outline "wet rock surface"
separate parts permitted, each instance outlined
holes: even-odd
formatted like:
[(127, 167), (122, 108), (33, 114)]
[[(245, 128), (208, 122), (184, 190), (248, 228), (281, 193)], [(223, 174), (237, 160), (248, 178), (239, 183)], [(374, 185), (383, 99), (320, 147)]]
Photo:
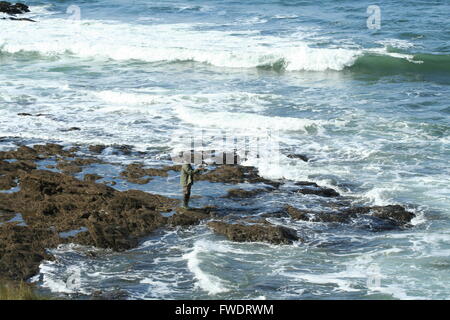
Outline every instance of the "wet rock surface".
[(339, 197), (340, 195), (337, 191), (331, 188), (322, 187), (312, 182), (303, 181), (299, 182), (296, 182), (295, 185), (301, 187), (295, 192), (307, 195), (315, 195), (325, 197)]
[(176, 213), (168, 218), (168, 223), (172, 226), (188, 226), (196, 224), (203, 220), (210, 218), (215, 215), (213, 212), (214, 208), (210, 207), (211, 208), (191, 208), (187, 209), (181, 208), (177, 208)]
[(212, 170), (205, 173), (198, 173), (195, 178), (196, 180), (214, 182), (228, 183), (232, 184), (245, 183), (264, 183), (278, 188), (281, 184), (281, 182), (266, 179), (259, 176), (258, 171), (255, 167), (248, 167), (237, 165), (221, 165)]
[(269, 189), (263, 188), (250, 190), (246, 190), (238, 188), (233, 188), (235, 189), (230, 189), (227, 191), (227, 195), (224, 197), (231, 198), (251, 198), (258, 195), (262, 193), (268, 192), (271, 190)]
[[(397, 205), (385, 206), (353, 206), (333, 189), (322, 187), (313, 182), (303, 181), (294, 183), (287, 189), (282, 186), (286, 181), (272, 181), (259, 176), (257, 168), (238, 165), (225, 165), (211, 166), (195, 175), (195, 180), (234, 185), (241, 184), (256, 184), (254, 189), (230, 188), (220, 201), (235, 203), (231, 210), (219, 203), (218, 207), (209, 207), (185, 209), (179, 208), (180, 200), (138, 190), (120, 191), (110, 186), (121, 185), (120, 179), (139, 184), (151, 181), (155, 176), (168, 178), (181, 168), (179, 164), (153, 168), (140, 163), (131, 163), (121, 170), (116, 165), (117, 173), (108, 173), (115, 176), (120, 172), (119, 180), (108, 181), (105, 176), (94, 173), (82, 174), (86, 168), (106, 164), (95, 156), (103, 152), (107, 146), (99, 145), (86, 148), (61, 146), (57, 144), (48, 143), (29, 146), (19, 146), (14, 150), (0, 152), (0, 190), (9, 192), (0, 192), (0, 277), (24, 281), (37, 272), (41, 261), (53, 257), (45, 250), (66, 243), (73, 243), (121, 251), (136, 247), (142, 238), (161, 228), (183, 228), (205, 222), (215, 233), (237, 242), (266, 242), (274, 244), (288, 244), (300, 240), (295, 230), (268, 222), (266, 218), (284, 218), (311, 222), (350, 223), (361, 216), (384, 222), (385, 229), (408, 226), (414, 214)], [(261, 212), (258, 208), (238, 207), (249, 199), (260, 200), (259, 194), (281, 192), (290, 197), (302, 198), (317, 195), (317, 200), (329, 204), (329, 211), (322, 212), (298, 209), (292, 206), (279, 207), (270, 212)], [(127, 146), (117, 146), (109, 150), (114, 154), (126, 154), (134, 152)], [(23, 224), (11, 219), (19, 214), (23, 220)], [(82, 153), (87, 149), (90, 154)], [(105, 181), (97, 183), (101, 179)]]
[(324, 212), (318, 212), (298, 209), (288, 205), (285, 206), (285, 210), (293, 219), (312, 222), (327, 222), (350, 223), (352, 219), (365, 216), (383, 220), (388, 223), (393, 227), (398, 226), (407, 226), (415, 216), (415, 214), (406, 210), (405, 208), (399, 205), (375, 206), (369, 206), (365, 207), (361, 206), (342, 209), (338, 211)]
[(230, 241), (245, 242), (266, 242), (274, 244), (292, 244), (293, 241), (299, 240), (295, 230), (281, 226), (278, 226), (268, 223), (247, 224), (241, 223), (229, 223), (221, 221), (212, 221), (207, 223), (208, 226), (213, 229), (215, 233), (226, 236)]
[[(22, 14), (30, 12), (29, 7), (26, 5), (22, 3), (17, 3), (13, 4), (9, 2), (4, 1), (0, 1), (0, 13), (5, 13), (9, 15), (9, 17), (4, 17), (0, 19), (5, 20), (24, 21), (33, 22), (37, 22), (34, 20), (29, 18), (17, 17), (15, 16)], [(21, 113), (18, 115), (29, 115), (31, 114)]]
[(0, 12), (5, 13), (10, 15), (14, 15), (26, 13), (30, 11), (28, 6), (22, 3), (17, 3), (13, 4), (9, 2), (4, 1), (0, 1)]
[(181, 169), (181, 165), (167, 166), (160, 169), (158, 168), (147, 168), (141, 163), (134, 163), (129, 165), (128, 165), (124, 171), (122, 171), (120, 175), (126, 179), (129, 182), (137, 184), (146, 184), (151, 181), (153, 176), (168, 177), (168, 171), (178, 171)]
[(291, 159), (296, 159), (304, 161), (304, 162), (308, 162), (309, 160), (309, 159), (306, 155), (300, 154), (288, 154), (287, 157)]
[[(20, 190), (12, 193), (0, 193), (0, 203), (2, 212), (21, 213), (26, 225), (24, 226), (8, 223), (1, 224), (0, 253), (1, 258), (0, 275), (8, 278), (24, 280), (38, 271), (39, 262), (43, 259), (48, 259), (49, 255), (45, 253), (45, 248), (52, 248), (62, 243), (69, 242), (111, 249), (119, 251), (136, 247), (140, 238), (167, 224), (167, 219), (160, 213), (170, 211), (178, 204), (177, 200), (136, 190), (130, 190), (121, 192), (103, 184), (94, 183), (100, 177), (96, 175), (86, 175), (84, 182), (66, 173), (78, 172), (81, 166), (97, 163), (99, 160), (78, 158), (70, 160), (61, 160), (59, 167), (63, 173), (37, 169), (33, 160), (41, 160), (46, 157), (73, 156), (72, 152), (64, 150), (61, 146), (48, 144), (31, 147), (20, 147), (16, 150), (0, 153), (2, 159), (15, 159), (11, 162), (0, 159), (0, 176), (5, 188), (20, 184)], [(81, 228), (85, 228), (86, 232), (80, 232), (73, 237), (61, 238), (58, 234)]]

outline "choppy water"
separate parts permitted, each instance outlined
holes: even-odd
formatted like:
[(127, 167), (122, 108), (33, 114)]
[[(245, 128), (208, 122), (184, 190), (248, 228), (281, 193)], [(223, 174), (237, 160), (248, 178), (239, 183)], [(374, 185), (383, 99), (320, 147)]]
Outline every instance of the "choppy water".
[[(81, 21), (66, 11), (72, 2), (29, 1), (36, 23), (0, 20), (0, 137), (15, 137), (23, 140), (91, 144), (128, 144), (151, 154), (166, 153), (178, 147), (177, 136), (195, 129), (224, 130), (238, 136), (259, 137), (271, 129), (284, 152), (300, 152), (313, 158), (308, 164), (282, 157), (279, 163), (261, 161), (257, 165), (265, 177), (313, 181), (330, 186), (357, 202), (371, 204), (400, 203), (419, 214), (410, 230), (375, 233), (353, 226), (330, 226), (298, 223), (293, 225), (310, 240), (306, 243), (289, 246), (232, 243), (214, 235), (203, 226), (153, 235), (138, 248), (123, 254), (99, 252), (94, 260), (83, 248), (70, 246), (57, 249), (58, 262), (42, 264), (43, 287), (62, 293), (78, 293), (81, 298), (98, 289), (122, 291), (130, 298), (266, 298), (285, 299), (323, 298), (354, 299), (379, 298), (449, 298), (450, 244), (450, 146), (450, 54), (448, 20), (450, 5), (447, 1), (380, 2), (381, 29), (367, 29), (367, 8), (372, 1), (295, 1), (117, 1), (79, 2)], [(321, 206), (312, 198), (291, 199), (281, 192), (246, 204), (262, 213), (289, 202), (300, 206)], [(243, 204), (216, 200), (229, 186), (198, 183), (193, 191), (204, 196), (193, 204), (220, 203), (231, 208)], [(178, 194), (176, 178), (138, 186), (144, 190), (170, 195)], [(67, 279), (73, 272), (81, 274), (81, 283), (67, 287)], [(39, 117), (19, 117), (18, 112), (45, 114)], [(366, 286), (375, 274), (381, 286)], [(0, 147), (6, 149), (12, 146), (5, 138)], [(124, 157), (113, 160), (126, 163), (134, 159)], [(81, 131), (64, 131), (77, 126)], [(275, 223), (293, 223), (274, 219)]]

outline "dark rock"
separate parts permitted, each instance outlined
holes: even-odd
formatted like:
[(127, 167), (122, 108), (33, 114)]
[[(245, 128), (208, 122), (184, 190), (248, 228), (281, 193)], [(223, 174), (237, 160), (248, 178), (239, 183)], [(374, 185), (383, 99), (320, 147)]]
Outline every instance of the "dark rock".
[(333, 189), (329, 188), (319, 187), (315, 187), (317, 188), (305, 188), (297, 190), (297, 192), (303, 194), (307, 195), (311, 194), (320, 196), (325, 197), (339, 197), (340, 195), (338, 192)]
[(249, 198), (253, 197), (257, 195), (269, 191), (266, 189), (260, 189), (246, 190), (238, 188), (234, 189), (229, 189), (226, 196), (224, 197), (233, 198)]
[(187, 151), (183, 151), (176, 155), (171, 155), (172, 160), (176, 162), (188, 162), (192, 164), (207, 163), (215, 165), (221, 165), (225, 164), (232, 165), (240, 165), (243, 159), (237, 154), (237, 150), (231, 152), (227, 152), (214, 150), (206, 150), (200, 151), (191, 150)]
[(84, 178), (84, 181), (90, 182), (94, 182), (98, 180), (103, 178), (102, 176), (95, 174), (85, 174), (83, 180)]
[(75, 165), (70, 162), (66, 161), (62, 161), (64, 162), (58, 162), (58, 164), (56, 166), (57, 169), (66, 174), (73, 174), (78, 173), (82, 171), (82, 168), (79, 166)]
[[(305, 210), (301, 210), (288, 205), (284, 209), (293, 219), (314, 222), (328, 222), (349, 223), (352, 219), (364, 216), (380, 219), (391, 224), (391, 227), (408, 225), (407, 224), (416, 216), (399, 205), (378, 206), (368, 207), (352, 207), (333, 212), (316, 212)], [(381, 229), (388, 229), (389, 225), (384, 224)]]
[(71, 127), (66, 129), (62, 129), (59, 131), (66, 132), (74, 131), (78, 131), (82, 130), (78, 127)]
[(305, 162), (308, 162), (309, 160), (309, 159), (306, 155), (298, 154), (288, 154), (287, 157), (293, 159), (299, 159)]
[(85, 226), (88, 232), (80, 233), (69, 239), (59, 238), (58, 243), (62, 243), (66, 241), (116, 250), (127, 250), (137, 245), (138, 239), (167, 224), (167, 219), (159, 213), (170, 211), (178, 204), (176, 200), (135, 190), (120, 192), (104, 185), (79, 180), (64, 174), (40, 170), (32, 170), (28, 172), (24, 171), (16, 173), (19, 178), (21, 187), (20, 191), (13, 194), (0, 194), (0, 202), (5, 209), (16, 212), (21, 212), (24, 220), (30, 230), (52, 228), (57, 233), (69, 230), (75, 230)]
[(40, 160), (41, 158), (36, 151), (32, 148), (25, 146), (20, 146), (17, 150), (11, 151), (6, 151), (0, 152), (0, 159), (7, 159), (26, 160)]
[(279, 182), (266, 179), (259, 176), (257, 168), (249, 166), (233, 165), (221, 165), (214, 169), (202, 174), (197, 174), (195, 177), (196, 180), (204, 180), (212, 182), (230, 183), (234, 184), (241, 183), (264, 183), (276, 187), (276, 188), (282, 184)]
[(172, 166), (168, 166), (161, 168), (144, 168), (144, 165), (140, 163), (134, 163), (127, 166), (125, 170), (120, 173), (121, 176), (125, 178), (128, 182), (132, 183), (141, 184), (145, 184), (152, 180), (152, 178), (148, 176), (153, 176), (168, 177), (168, 171), (175, 170), (180, 170), (182, 166), (178, 165)]
[(67, 157), (73, 157), (75, 156), (73, 152), (74, 151), (64, 150), (63, 146), (56, 144), (52, 143), (48, 143), (44, 145), (34, 145), (33, 148), (35, 152), (44, 157), (58, 156)]
[(293, 219), (298, 220), (313, 222), (327, 222), (346, 223), (350, 222), (351, 215), (350, 214), (335, 212), (316, 212), (307, 210), (303, 210), (295, 208), (290, 205), (285, 206), (285, 210)]
[(212, 214), (211, 213), (212, 207), (207, 207), (205, 208), (188, 208), (190, 209), (178, 208), (176, 209), (176, 213), (168, 218), (168, 224), (174, 226), (188, 226), (192, 225), (197, 224), (202, 220), (206, 219), (211, 218)]
[(294, 185), (301, 186), (309, 186), (319, 188), (319, 185), (315, 184), (317, 183), (306, 181), (297, 181), (299, 182), (295, 182)]
[(54, 258), (46, 252), (46, 248), (50, 248), (54, 247), (58, 244), (59, 238), (57, 234), (46, 228), (32, 228), (19, 226), (12, 224), (4, 224), (0, 226), (0, 277), (15, 280), (23, 280), (27, 279), (35, 274), (39, 271), (39, 266), (42, 260), (51, 260)]
[(4, 1), (0, 1), (0, 12), (9, 14), (10, 15), (22, 14), (28, 12), (30, 12), (29, 7), (22, 3), (19, 3), (13, 4), (9, 2)]
[(371, 207), (371, 215), (378, 218), (393, 221), (400, 225), (404, 225), (409, 223), (415, 216), (415, 214), (406, 210), (405, 208), (399, 205), (389, 205), (385, 206), (375, 206)]
[(290, 244), (294, 241), (299, 240), (295, 230), (281, 226), (278, 226), (270, 224), (251, 224), (247, 225), (241, 224), (232, 224), (220, 221), (210, 221), (207, 225), (217, 233), (226, 236), (230, 241), (245, 242), (266, 242), (276, 244)]
[(9, 19), (7, 20), (20, 21), (35, 22), (36, 22), (35, 20), (28, 18), (20, 18), (11, 17), (7, 18), (2, 18), (2, 20), (6, 20)]
[(87, 166), (96, 163), (104, 163), (100, 160), (95, 158), (76, 158), (78, 159), (70, 160), (59, 160), (56, 166), (56, 168), (62, 171), (63, 173), (68, 174), (73, 174), (81, 172), (84, 166)]
[(0, 190), (8, 190), (17, 186), (17, 184), (15, 180), (15, 177), (12, 175), (6, 174), (8, 175), (1, 175), (0, 178)]
[(97, 154), (101, 154), (104, 150), (107, 147), (104, 145), (90, 145), (92, 146), (88, 146), (90, 147), (88, 148), (90, 152)]

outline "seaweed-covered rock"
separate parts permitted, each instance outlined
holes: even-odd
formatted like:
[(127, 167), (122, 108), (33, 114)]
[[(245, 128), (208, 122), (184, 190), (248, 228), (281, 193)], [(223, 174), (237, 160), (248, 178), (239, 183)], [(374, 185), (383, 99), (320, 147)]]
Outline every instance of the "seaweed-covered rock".
[(338, 212), (316, 212), (308, 210), (303, 210), (295, 208), (290, 205), (285, 206), (285, 210), (293, 219), (298, 220), (313, 222), (329, 222), (346, 223), (350, 222), (351, 215), (349, 214)]
[(181, 208), (177, 208), (175, 214), (168, 218), (168, 224), (174, 226), (188, 226), (192, 225), (197, 224), (202, 220), (206, 219), (211, 218), (213, 207), (206, 207), (204, 208), (191, 208), (187, 209)]
[(355, 207), (344, 210), (343, 212), (347, 214), (367, 214), (380, 219), (387, 220), (399, 225), (404, 225), (409, 223), (415, 216), (415, 214), (407, 210), (403, 207), (399, 205), (388, 205), (386, 206), (359, 207)]
[(166, 166), (162, 168), (145, 168), (142, 163), (133, 163), (128, 165), (125, 170), (119, 174), (129, 182), (137, 184), (145, 184), (152, 180), (152, 177), (155, 176), (168, 177), (168, 171), (176, 171), (180, 170), (181, 166), (177, 165), (170, 166)]
[(6, 159), (25, 160), (40, 160), (41, 158), (38, 154), (35, 149), (25, 146), (20, 146), (17, 150), (9, 151), (4, 151), (0, 152), (0, 159)]
[(233, 188), (235, 189), (230, 189), (227, 191), (227, 195), (224, 197), (233, 198), (249, 198), (253, 197), (257, 195), (268, 191), (268, 189), (261, 188), (261, 189), (246, 190), (238, 188)]
[(85, 181), (90, 182), (94, 182), (103, 178), (102, 176), (95, 174), (85, 174), (83, 178), (84, 180)]
[(101, 154), (104, 150), (107, 147), (104, 145), (92, 145), (88, 147), (89, 151), (95, 154)]
[(46, 248), (55, 247), (59, 241), (58, 235), (54, 232), (47, 228), (31, 228), (19, 226), (12, 224), (5, 223), (0, 226), (0, 277), (15, 280), (25, 280), (32, 276), (38, 272), (41, 261), (45, 259), (50, 260), (53, 257), (46, 253)]
[(297, 192), (302, 194), (309, 195), (315, 195), (325, 197), (337, 197), (341, 195), (338, 192), (331, 188), (327, 188), (316, 186), (318, 187), (308, 188), (304, 188), (297, 190)]
[(288, 228), (265, 223), (266, 224), (251, 224), (229, 223), (218, 221), (210, 221), (207, 225), (217, 233), (226, 236), (230, 241), (245, 242), (266, 242), (276, 244), (290, 244), (294, 241), (299, 240), (295, 230)]
[(306, 155), (300, 154), (288, 154), (287, 157), (293, 159), (297, 159), (301, 160), (308, 163), (309, 159)]

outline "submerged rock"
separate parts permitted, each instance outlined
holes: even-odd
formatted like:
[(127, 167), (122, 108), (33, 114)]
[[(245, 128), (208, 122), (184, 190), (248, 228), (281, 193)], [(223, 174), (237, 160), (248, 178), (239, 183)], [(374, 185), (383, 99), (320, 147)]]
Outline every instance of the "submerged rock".
[(299, 220), (313, 222), (329, 222), (346, 223), (350, 222), (351, 215), (349, 215), (337, 212), (317, 212), (305, 210), (301, 210), (288, 205), (285, 208), (286, 212), (294, 219)]
[(230, 183), (234, 184), (241, 183), (263, 183), (277, 187), (278, 187), (282, 184), (279, 182), (266, 179), (259, 176), (257, 168), (249, 166), (233, 165), (221, 165), (216, 168), (205, 173), (196, 175), (195, 179), (198, 180), (213, 182)]
[(305, 162), (308, 162), (309, 160), (309, 159), (306, 155), (300, 154), (288, 154), (287, 157), (293, 159), (299, 159)]
[(168, 223), (173, 226), (188, 226), (196, 224), (205, 219), (211, 218), (212, 214), (212, 210), (215, 208), (209, 207), (203, 208), (191, 208), (187, 209), (181, 208), (177, 208), (175, 214), (168, 218)]
[(293, 241), (299, 240), (295, 230), (281, 226), (273, 225), (269, 223), (259, 224), (251, 224), (229, 223), (218, 221), (211, 221), (206, 224), (217, 233), (226, 236), (230, 241), (245, 242), (266, 242), (274, 244), (292, 244)]
[(84, 181), (90, 182), (94, 182), (103, 178), (102, 176), (95, 174), (85, 174), (83, 180), (84, 178)]
[(234, 189), (229, 189), (226, 196), (224, 197), (231, 198), (250, 198), (262, 193), (270, 191), (269, 190), (264, 188), (260, 189), (246, 190), (238, 188)]
[[(316, 212), (308, 210), (302, 210), (288, 205), (285, 206), (285, 210), (293, 219), (312, 222), (328, 222), (349, 223), (352, 219), (364, 216), (380, 219), (391, 224), (392, 227), (397, 226), (407, 226), (415, 216), (415, 214), (406, 210), (405, 208), (399, 205), (376, 206), (368, 207), (354, 207), (343, 209), (339, 211), (325, 212)], [(385, 229), (387, 226), (383, 226)]]
[(88, 147), (89, 151), (95, 154), (101, 154), (106, 147), (105, 145), (92, 145)]
[(46, 248), (55, 247), (59, 241), (58, 235), (47, 228), (29, 228), (7, 223), (0, 225), (0, 277), (15, 280), (25, 280), (37, 273), (42, 260), (52, 260), (52, 256), (46, 253)]

